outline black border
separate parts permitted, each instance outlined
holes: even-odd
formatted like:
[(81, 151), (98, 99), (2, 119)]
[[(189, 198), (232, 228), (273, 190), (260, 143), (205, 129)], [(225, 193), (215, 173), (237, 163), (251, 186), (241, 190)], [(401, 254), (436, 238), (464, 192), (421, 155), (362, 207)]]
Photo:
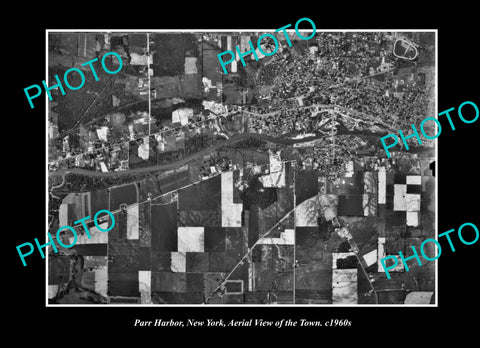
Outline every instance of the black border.
[[(446, 249), (439, 261), (439, 308), (303, 307), (208, 307), (102, 308), (45, 308), (45, 262), (37, 255), (29, 259), (28, 267), (23, 267), (19, 261), (15, 246), (43, 235), (45, 223), (45, 127), (44, 102), (37, 99), (35, 109), (31, 111), (22, 89), (45, 78), (45, 29), (85, 28), (100, 29), (157, 29), (278, 28), (304, 17), (312, 18), (318, 29), (438, 29), (438, 112), (454, 107), (469, 99), (478, 105), (478, 50), (475, 6), (449, 8), (440, 11), (435, 6), (421, 11), (415, 3), (386, 4), (377, 13), (375, 5), (366, 3), (354, 8), (347, 4), (339, 4), (334, 10), (321, 3), (313, 4), (277, 3), (261, 10), (257, 4), (246, 3), (213, 5), (204, 2), (198, 11), (185, 4), (183, 10), (174, 10), (160, 4), (150, 9), (148, 4), (119, 5), (112, 3), (111, 7), (122, 6), (114, 11), (98, 12), (94, 9), (70, 10), (58, 15), (26, 24), (21, 33), (8, 35), (6, 47), (13, 51), (5, 66), (14, 77), (8, 79), (5, 103), (13, 104), (6, 116), (13, 123), (5, 131), (10, 140), (5, 160), (13, 193), (9, 195), (10, 209), (15, 215), (5, 216), (6, 221), (16, 216), (14, 227), (3, 232), (9, 235), (8, 250), (8, 268), (13, 270), (13, 278), (6, 287), (14, 309), (11, 318), (21, 320), (22, 327), (46, 332), (54, 326), (57, 337), (77, 337), (88, 335), (109, 340), (131, 334), (151, 334), (158, 339), (173, 332), (179, 339), (186, 329), (144, 328), (133, 327), (134, 319), (204, 319), (209, 318), (238, 319), (249, 318), (277, 319), (281, 318), (323, 320), (332, 318), (350, 320), (353, 327), (301, 329), (301, 333), (313, 333), (320, 338), (331, 334), (343, 341), (350, 332), (361, 332), (365, 337), (353, 335), (358, 339), (372, 341), (380, 334), (397, 333), (396, 338), (421, 330), (432, 336), (439, 334), (438, 328), (474, 333), (475, 315), (470, 320), (465, 313), (477, 310), (475, 281), (476, 267), (473, 256), (479, 249), (478, 245), (460, 246), (454, 254)], [(478, 206), (474, 198), (479, 197), (476, 164), (478, 160), (475, 137), (478, 132), (480, 121), (467, 125), (455, 118), (456, 132), (445, 128), (439, 139), (439, 183), (438, 198), (439, 233), (455, 228), (468, 221), (480, 226), (478, 219)], [(255, 328), (255, 331), (269, 336), (286, 334), (278, 329)], [(211, 328), (203, 329), (191, 328), (197, 333), (216, 334), (219, 329)], [(242, 337), (244, 328), (236, 328), (236, 336), (230, 338)]]

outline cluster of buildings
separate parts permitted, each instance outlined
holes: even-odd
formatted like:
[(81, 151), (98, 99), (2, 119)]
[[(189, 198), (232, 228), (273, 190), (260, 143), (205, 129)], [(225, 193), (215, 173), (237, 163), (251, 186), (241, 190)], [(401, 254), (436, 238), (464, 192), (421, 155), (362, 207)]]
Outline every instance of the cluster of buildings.
[[(398, 59), (392, 53), (392, 46), (397, 38), (387, 33), (317, 33), (316, 42), (312, 42), (308, 53), (300, 54), (293, 51), (276, 56), (259, 71), (257, 83), (272, 85), (264, 97), (275, 104), (275, 99), (279, 100), (279, 109), (286, 108), (291, 99), (297, 99), (297, 106), (320, 104), (330, 104), (359, 112), (363, 116), (371, 119), (388, 120), (389, 123), (397, 125), (408, 125), (420, 119), (428, 111), (426, 106), (432, 102), (432, 71)], [(282, 131), (289, 133), (290, 129), (283, 127)], [(300, 122), (307, 127), (309, 122)]]

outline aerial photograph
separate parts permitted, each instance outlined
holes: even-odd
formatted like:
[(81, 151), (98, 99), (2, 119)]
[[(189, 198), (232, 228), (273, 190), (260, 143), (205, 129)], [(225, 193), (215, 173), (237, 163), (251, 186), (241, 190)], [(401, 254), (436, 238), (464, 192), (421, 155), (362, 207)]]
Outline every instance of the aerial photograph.
[[(59, 250), (50, 249), (45, 264), (47, 306), (200, 306), (437, 306), (437, 268), (420, 250), (432, 258), (436, 251), (432, 243), (423, 245), (424, 240), (436, 238), (436, 139), (409, 137), (407, 147), (400, 138), (399, 129), (407, 136), (427, 118), (436, 116), (436, 73), (437, 31), (330, 30), (276, 32), (274, 28), (269, 32), (256, 30), (228, 31), (203, 30), (47, 31), (47, 84), (52, 87), (60, 80), (64, 88), (51, 88), (47, 98), (47, 227)], [(400, 141), (386, 151), (380, 138), (394, 133)], [(420, 264), (412, 257), (406, 268), (401, 259), (414, 256), (412, 245), (419, 251)], [(387, 273), (380, 259), (399, 260)], [(425, 123), (425, 133), (435, 134), (434, 123)]]

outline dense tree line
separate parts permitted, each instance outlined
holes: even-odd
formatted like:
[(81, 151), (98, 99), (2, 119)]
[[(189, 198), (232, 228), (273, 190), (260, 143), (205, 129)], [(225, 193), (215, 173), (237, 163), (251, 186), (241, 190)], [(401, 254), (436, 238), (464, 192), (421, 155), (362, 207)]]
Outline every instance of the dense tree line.
[(248, 137), (244, 139), (243, 139), (232, 144), (228, 146), (229, 148), (234, 149), (250, 149), (254, 148), (257, 149), (261, 149), (266, 147), (267, 142), (261, 140), (254, 137)]
[(85, 192), (94, 190), (103, 189), (108, 187), (132, 182), (138, 180), (147, 175), (147, 173), (137, 174), (129, 174), (114, 176), (92, 176), (73, 173), (68, 173), (70, 174), (66, 174), (65, 180), (65, 184), (61, 188), (60, 192)]

